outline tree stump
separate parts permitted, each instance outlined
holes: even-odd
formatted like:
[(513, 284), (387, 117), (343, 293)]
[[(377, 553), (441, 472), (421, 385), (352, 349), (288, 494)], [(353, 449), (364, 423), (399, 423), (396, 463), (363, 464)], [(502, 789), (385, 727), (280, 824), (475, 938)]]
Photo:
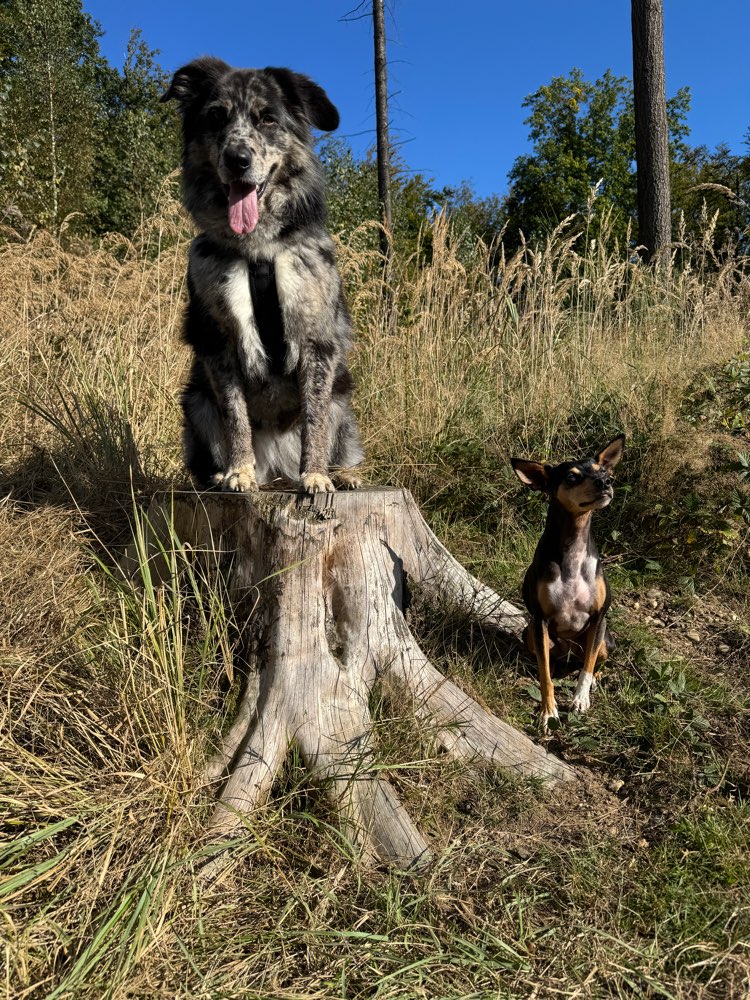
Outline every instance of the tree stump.
[(519, 637), (525, 623), (524, 614), (469, 574), (433, 535), (408, 491), (394, 488), (366, 488), (349, 492), (301, 496), (290, 490), (269, 490), (250, 494), (178, 493), (153, 500), (148, 516), (152, 531), (163, 535), (172, 518), (176, 537), (227, 575), (230, 601), (241, 602), (251, 590), (255, 596), (245, 657), (251, 672), (236, 718), (205, 774), (210, 782), (224, 781), (210, 827), (211, 836), (223, 840), (240, 827), (242, 814), (264, 802), (292, 744), (297, 746), (312, 779), (325, 785), (339, 810), (345, 832), (365, 855), (405, 867), (421, 864), (428, 855), (428, 845), (391, 786), (374, 768), (374, 748), (368, 697), (378, 679), (387, 698), (410, 696), (417, 717), (434, 727), (439, 747), (456, 758), (492, 761), (516, 773), (558, 781), (576, 778), (575, 770), (484, 709), (432, 665), (412, 635), (403, 613), (406, 579), (429, 600), (457, 610), (482, 624)]

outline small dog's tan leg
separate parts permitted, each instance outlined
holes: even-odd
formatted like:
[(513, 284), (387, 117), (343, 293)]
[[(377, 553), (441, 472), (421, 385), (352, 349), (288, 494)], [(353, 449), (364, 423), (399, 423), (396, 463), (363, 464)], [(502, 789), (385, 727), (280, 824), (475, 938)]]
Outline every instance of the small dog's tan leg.
[(558, 719), (558, 712), (555, 700), (554, 687), (551, 676), (550, 663), (550, 642), (547, 621), (534, 619), (530, 631), (531, 636), (537, 661), (538, 674), (541, 696), (540, 723), (545, 734), (549, 732), (548, 722), (550, 718)]
[(604, 637), (606, 626), (606, 618), (604, 612), (600, 613), (589, 626), (586, 633), (584, 649), (584, 664), (579, 674), (576, 689), (570, 708), (575, 712), (583, 713), (590, 708), (590, 693), (595, 685), (594, 672), (598, 660), (606, 658), (607, 652)]

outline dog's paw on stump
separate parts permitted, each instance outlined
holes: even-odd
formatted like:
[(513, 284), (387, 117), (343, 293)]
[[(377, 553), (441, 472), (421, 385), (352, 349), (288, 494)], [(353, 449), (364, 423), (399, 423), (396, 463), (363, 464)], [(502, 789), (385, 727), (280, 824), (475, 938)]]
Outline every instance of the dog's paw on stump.
[(363, 479), (360, 473), (356, 470), (348, 470), (341, 469), (333, 473), (332, 479), (336, 488), (343, 490), (353, 490), (361, 488), (363, 484)]
[(335, 487), (332, 481), (327, 475), (320, 473), (305, 473), (301, 475), (300, 484), (301, 491), (309, 494), (324, 493), (331, 493), (335, 492)]
[(252, 492), (258, 489), (254, 468), (251, 466), (245, 466), (235, 469), (231, 469), (225, 473), (220, 473), (213, 477), (214, 484), (221, 490), (225, 492), (232, 492), (237, 493)]

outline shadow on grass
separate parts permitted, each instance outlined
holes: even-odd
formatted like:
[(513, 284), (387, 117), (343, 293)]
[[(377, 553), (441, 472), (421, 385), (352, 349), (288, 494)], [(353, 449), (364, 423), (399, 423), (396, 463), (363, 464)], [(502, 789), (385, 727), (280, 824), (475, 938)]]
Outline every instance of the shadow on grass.
[(53, 406), (27, 402), (28, 409), (52, 428), (51, 443), (33, 444), (21, 461), (0, 464), (0, 495), (19, 505), (35, 508), (49, 506), (69, 511), (79, 526), (82, 537), (107, 564), (115, 560), (132, 538), (132, 520), (134, 505), (146, 503), (155, 492), (175, 486), (173, 479), (159, 472), (148, 448), (139, 447), (131, 420), (118, 406), (93, 393), (65, 396), (61, 393)]

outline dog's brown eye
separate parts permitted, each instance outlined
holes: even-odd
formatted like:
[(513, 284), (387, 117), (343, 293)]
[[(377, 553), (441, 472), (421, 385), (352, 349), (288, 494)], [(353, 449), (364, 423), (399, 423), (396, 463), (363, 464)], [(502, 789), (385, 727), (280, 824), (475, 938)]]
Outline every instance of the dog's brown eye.
[(566, 482), (571, 485), (573, 485), (578, 482), (579, 478), (577, 474), (571, 472), (567, 474), (566, 478)]
[(261, 116), (260, 125), (263, 126), (269, 126), (276, 125), (277, 123), (276, 119), (270, 114), (265, 114)]
[(225, 108), (218, 106), (213, 106), (207, 110), (207, 116), (212, 125), (222, 125), (227, 121), (228, 115)]

